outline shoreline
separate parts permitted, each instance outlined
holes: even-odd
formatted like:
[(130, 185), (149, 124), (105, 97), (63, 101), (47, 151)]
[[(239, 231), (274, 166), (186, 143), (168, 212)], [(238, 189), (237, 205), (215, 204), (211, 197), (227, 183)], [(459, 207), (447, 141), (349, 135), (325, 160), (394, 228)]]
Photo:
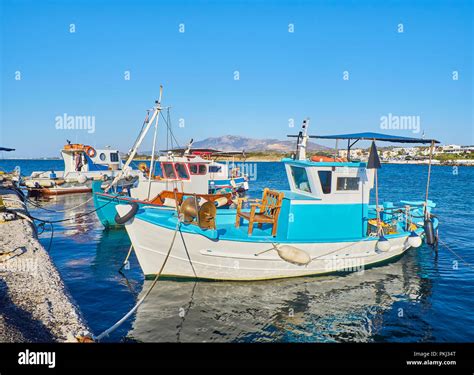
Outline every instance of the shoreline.
[(38, 241), (36, 227), (26, 219), (15, 214), (26, 215), (28, 211), (22, 198), (11, 186), (11, 182), (0, 181), (0, 197), (4, 200), (4, 204), (9, 213), (0, 212), (0, 342), (78, 342), (79, 338), (90, 331), (82, 316), (76, 303), (74, 302), (48, 252)]

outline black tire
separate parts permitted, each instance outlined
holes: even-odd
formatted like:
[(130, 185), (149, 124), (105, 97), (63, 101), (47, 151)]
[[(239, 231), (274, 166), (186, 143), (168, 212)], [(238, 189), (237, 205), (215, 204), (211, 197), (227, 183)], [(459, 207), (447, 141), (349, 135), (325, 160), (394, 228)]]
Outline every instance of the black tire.
[(124, 224), (135, 216), (139, 208), (139, 205), (135, 202), (130, 202), (131, 206), (132, 206), (130, 210), (126, 215), (122, 217), (117, 213), (115, 216), (115, 222), (120, 225)]

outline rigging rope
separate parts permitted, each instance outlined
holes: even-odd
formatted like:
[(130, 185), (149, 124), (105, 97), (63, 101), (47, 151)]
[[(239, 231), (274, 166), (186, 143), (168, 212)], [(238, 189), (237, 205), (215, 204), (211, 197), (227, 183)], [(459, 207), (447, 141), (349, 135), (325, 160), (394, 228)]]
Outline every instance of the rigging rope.
[(43, 206), (35, 202), (28, 198), (26, 198), (26, 201), (35, 207), (49, 212), (58, 213), (65, 213), (74, 210), (87, 204), (93, 199), (93, 195), (92, 197), (88, 199), (84, 202), (75, 206), (68, 208), (64, 210), (54, 210), (46, 208)]
[(151, 292), (158, 280), (167, 262), (174, 244), (178, 230), (179, 230), (181, 223), (179, 216), (178, 215), (177, 224), (173, 236), (172, 240), (164, 260), (161, 266), (152, 283), (144, 295), (122, 318), (109, 328), (97, 336), (93, 337), (95, 341), (100, 341), (114, 331), (124, 323), (138, 308), (144, 301)]

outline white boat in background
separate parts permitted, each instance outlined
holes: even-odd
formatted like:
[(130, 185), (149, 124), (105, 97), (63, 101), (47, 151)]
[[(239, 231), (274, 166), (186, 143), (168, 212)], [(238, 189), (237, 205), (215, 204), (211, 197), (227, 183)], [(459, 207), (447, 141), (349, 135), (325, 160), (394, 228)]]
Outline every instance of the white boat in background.
[(123, 177), (122, 184), (125, 180), (127, 185), (133, 182), (134, 178), (138, 178), (139, 172), (130, 168), (122, 171), (123, 163), (120, 157), (118, 150), (108, 148), (104, 149), (96, 149), (91, 146), (82, 144), (73, 144), (68, 142), (60, 152), (64, 162), (64, 171), (35, 171), (30, 176), (23, 179), (22, 183), (27, 189), (31, 195), (57, 195), (92, 192), (91, 185), (92, 181), (107, 181), (113, 179), (121, 172), (123, 172)]
[(223, 194), (231, 192), (236, 192), (243, 193), (249, 189), (248, 177), (241, 172), (235, 163), (227, 164), (217, 162), (210, 157), (213, 155), (214, 150), (204, 149), (192, 150), (188, 149), (184, 151), (180, 150), (169, 150), (165, 154), (158, 156), (154, 163), (155, 167), (151, 177), (149, 167), (144, 163), (139, 164), (139, 168), (143, 173), (133, 187), (130, 188), (130, 197), (142, 200), (154, 197), (162, 192), (177, 189), (178, 192), (192, 192), (198, 194)]
[[(129, 190), (130, 197), (139, 200), (150, 200), (165, 191), (177, 191), (183, 193), (208, 194), (222, 194), (238, 192), (245, 192), (249, 188), (248, 177), (239, 170), (234, 163), (230, 165), (216, 162), (213, 158), (214, 153), (224, 154), (215, 150), (205, 149), (192, 149), (192, 139), (185, 149), (175, 148), (158, 152), (157, 147), (157, 139), (159, 119), (163, 117), (166, 122), (167, 137), (173, 145), (176, 140), (171, 129), (171, 124), (169, 118), (169, 107), (165, 107), (168, 112), (166, 119), (162, 113), (163, 109), (161, 102), (163, 89), (161, 85), (159, 99), (155, 103), (151, 117), (149, 117), (151, 110), (147, 111), (146, 117), (139, 135), (131, 150), (123, 169), (127, 170), (132, 164), (137, 153), (149, 131), (153, 127), (154, 131), (150, 163), (141, 162), (138, 167), (141, 172), (139, 178)], [(123, 174), (119, 173), (106, 189), (105, 193), (113, 190), (116, 182)]]
[[(294, 158), (283, 159), (290, 191), (264, 190), (262, 200), (245, 210), (240, 200), (237, 210), (216, 211), (213, 206), (201, 206), (193, 219), (182, 220), (182, 212), (161, 211), (151, 207), (141, 207), (131, 215), (133, 205), (117, 205), (116, 209), (120, 217), (127, 217), (126, 228), (143, 272), (147, 276), (160, 274), (166, 276), (220, 280), (263, 280), (325, 274), (367, 267), (387, 261), (401, 255), (410, 248), (421, 246), (423, 236), (430, 245), (435, 243), (438, 220), (430, 214), (435, 203), (428, 200), (427, 188), (425, 200), (378, 203), (377, 169), (381, 167), (374, 141), (413, 143), (431, 143), (431, 150), (436, 140), (400, 137), (376, 133), (365, 133), (313, 137), (348, 141), (348, 150), (352, 141), (367, 140), (373, 141), (368, 163), (348, 160), (320, 161), (314, 158), (306, 159), (307, 125), (306, 120), (298, 137), (297, 148)], [(376, 204), (369, 204), (370, 194), (375, 182)]]

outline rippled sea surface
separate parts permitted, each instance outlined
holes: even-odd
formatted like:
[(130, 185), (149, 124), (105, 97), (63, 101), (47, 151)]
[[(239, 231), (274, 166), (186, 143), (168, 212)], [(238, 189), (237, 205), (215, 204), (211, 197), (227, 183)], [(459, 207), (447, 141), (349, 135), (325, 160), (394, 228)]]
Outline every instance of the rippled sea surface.
[[(335, 342), (348, 341), (371, 342), (463, 342), (474, 341), (474, 233), (473, 194), (474, 168), (433, 166), (430, 196), (438, 205), (434, 212), (439, 216), (441, 245), (437, 254), (431, 248), (424, 246), (409, 251), (399, 259), (386, 265), (343, 276), (301, 278), (276, 281), (235, 283), (229, 282), (160, 281), (136, 314), (109, 337), (109, 341), (128, 341), (287, 342)], [(125, 230), (104, 231), (95, 214), (79, 217), (81, 213), (93, 210), (92, 201), (76, 209), (69, 210), (91, 198), (86, 194), (38, 201), (47, 210), (68, 212), (52, 212), (31, 207), (31, 215), (45, 219), (56, 220), (72, 217), (71, 221), (55, 224), (51, 245), (51, 230), (47, 225), (40, 241), (49, 251), (69, 290), (94, 333), (98, 334), (121, 318), (134, 304), (151, 282), (144, 279), (136, 259), (132, 256), (129, 269), (121, 275), (118, 270), (131, 245)], [(380, 172), (380, 195), (383, 200), (424, 199), (427, 166), (384, 165)], [(251, 172), (256, 174), (256, 181), (252, 181), (250, 195), (256, 197), (261, 195), (261, 189), (267, 186), (277, 189), (288, 188), (282, 163), (250, 163)], [(0, 169), (11, 170), (19, 164), (24, 175), (34, 170), (62, 169), (62, 161), (0, 160)]]

